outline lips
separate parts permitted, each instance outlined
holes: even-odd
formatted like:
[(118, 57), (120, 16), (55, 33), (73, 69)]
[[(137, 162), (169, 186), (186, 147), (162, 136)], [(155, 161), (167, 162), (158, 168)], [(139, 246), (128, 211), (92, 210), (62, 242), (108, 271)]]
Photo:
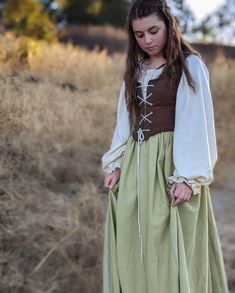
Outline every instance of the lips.
[(148, 50), (152, 50), (156, 47), (154, 46), (150, 47), (145, 48)]

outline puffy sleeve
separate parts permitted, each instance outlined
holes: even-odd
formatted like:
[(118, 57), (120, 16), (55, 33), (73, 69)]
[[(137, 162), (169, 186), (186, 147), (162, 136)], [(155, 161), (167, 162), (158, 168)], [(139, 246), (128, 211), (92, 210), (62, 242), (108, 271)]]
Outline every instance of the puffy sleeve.
[(215, 128), (214, 119), (213, 103), (209, 83), (209, 76), (207, 68), (203, 61), (195, 55), (191, 55), (187, 57), (188, 67), (196, 86), (196, 92), (194, 92), (188, 84), (184, 73), (182, 74), (177, 93), (175, 120), (175, 127), (173, 137), (173, 159), (175, 168), (172, 176), (168, 177), (169, 183), (178, 182), (186, 182), (192, 189), (194, 194), (199, 194), (201, 185), (208, 185), (214, 180), (213, 173), (213, 169), (218, 158), (217, 149)]
[(112, 141), (110, 148), (102, 157), (101, 162), (102, 160), (102, 168), (105, 174), (110, 174), (118, 167), (121, 169), (123, 158), (125, 151), (127, 142), (130, 135), (131, 129), (130, 131), (129, 113), (127, 110), (125, 96), (125, 83), (123, 80), (121, 87), (118, 100), (116, 123), (115, 129), (113, 134)]

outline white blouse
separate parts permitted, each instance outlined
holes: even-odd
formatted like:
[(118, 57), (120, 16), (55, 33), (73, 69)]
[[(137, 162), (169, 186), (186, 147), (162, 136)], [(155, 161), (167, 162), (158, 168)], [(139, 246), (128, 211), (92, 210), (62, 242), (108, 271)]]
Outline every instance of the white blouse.
[[(175, 126), (173, 136), (173, 159), (175, 168), (173, 174), (168, 179), (169, 183), (178, 182), (186, 182), (193, 190), (193, 194), (199, 194), (201, 185), (208, 185), (214, 180), (213, 173), (213, 169), (218, 158), (214, 119), (213, 103), (210, 90), (208, 69), (204, 63), (198, 56), (191, 54), (186, 59), (188, 64), (188, 68), (196, 85), (196, 93), (188, 84), (184, 72), (181, 77), (177, 92), (175, 115)], [(118, 101), (116, 124), (110, 149), (102, 157), (102, 168), (105, 174), (111, 174), (117, 167), (121, 168), (127, 142), (131, 134), (130, 122), (125, 99), (125, 84), (123, 80)], [(154, 79), (160, 74), (163, 68), (142, 71), (140, 79), (141, 85), (147, 85), (150, 79)], [(146, 99), (146, 91), (142, 93)]]

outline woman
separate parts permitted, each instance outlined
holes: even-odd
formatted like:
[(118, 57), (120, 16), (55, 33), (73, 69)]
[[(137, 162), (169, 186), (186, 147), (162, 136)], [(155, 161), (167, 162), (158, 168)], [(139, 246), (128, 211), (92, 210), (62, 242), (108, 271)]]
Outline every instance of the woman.
[(177, 23), (165, 1), (161, 0), (140, 0), (133, 3), (129, 12), (127, 22), (129, 45), (125, 75), (120, 92), (117, 113), (117, 121), (110, 150), (102, 156), (102, 166), (105, 173), (104, 186), (109, 189), (109, 198), (104, 235), (103, 274), (103, 293), (227, 293), (228, 289), (219, 239), (211, 203), (209, 185), (213, 180), (213, 169), (217, 160), (217, 151), (212, 100), (209, 85), (208, 71), (200, 57), (181, 36)]

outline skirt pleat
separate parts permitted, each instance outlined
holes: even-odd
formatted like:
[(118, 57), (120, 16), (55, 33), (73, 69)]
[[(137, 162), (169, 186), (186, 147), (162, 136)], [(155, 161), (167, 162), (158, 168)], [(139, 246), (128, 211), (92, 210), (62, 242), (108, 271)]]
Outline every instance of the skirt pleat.
[(140, 260), (140, 239), (138, 234), (137, 195), (137, 178), (136, 174), (137, 162), (137, 142), (130, 136), (123, 160), (120, 180), (108, 193), (108, 200), (106, 218), (104, 228), (103, 264), (103, 293), (228, 293), (227, 283), (221, 247), (213, 211), (210, 196), (209, 186), (201, 186), (200, 194), (191, 196), (190, 200), (175, 207), (171, 207), (173, 202), (169, 194), (171, 186), (166, 179), (172, 175), (174, 170), (173, 155), (173, 131), (159, 133), (152, 136), (147, 140), (143, 141), (140, 147), (140, 219), (142, 231), (144, 263)]

